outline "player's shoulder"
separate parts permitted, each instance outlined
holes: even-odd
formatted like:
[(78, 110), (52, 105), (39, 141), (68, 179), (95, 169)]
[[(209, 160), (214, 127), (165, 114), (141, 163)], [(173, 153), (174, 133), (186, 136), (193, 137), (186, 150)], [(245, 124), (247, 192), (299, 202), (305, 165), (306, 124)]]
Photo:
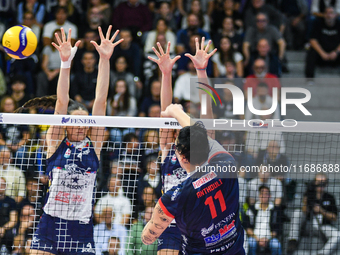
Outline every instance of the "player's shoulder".
[(212, 162), (217, 159), (222, 159), (235, 161), (232, 155), (224, 149), (222, 145), (215, 140), (210, 138), (208, 139), (209, 143), (210, 150), (209, 152), (208, 161), (209, 163)]

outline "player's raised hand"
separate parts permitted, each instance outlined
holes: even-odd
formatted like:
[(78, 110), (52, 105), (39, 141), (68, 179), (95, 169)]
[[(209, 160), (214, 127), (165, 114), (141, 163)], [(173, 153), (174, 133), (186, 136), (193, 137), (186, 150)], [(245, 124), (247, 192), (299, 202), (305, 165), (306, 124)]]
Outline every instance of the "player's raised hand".
[(210, 58), (217, 50), (216, 48), (210, 53), (208, 55), (208, 51), (211, 44), (211, 39), (205, 47), (205, 37), (202, 37), (201, 44), (200, 43), (199, 45), (198, 38), (195, 39), (196, 47), (196, 52), (195, 56), (192, 55), (188, 53), (185, 54), (185, 56), (189, 57), (193, 63), (196, 69), (206, 69)]
[(97, 42), (93, 41), (90, 42), (93, 44), (101, 58), (110, 59), (113, 53), (115, 46), (116, 46), (121, 43), (124, 39), (121, 39), (114, 43), (113, 43), (119, 32), (119, 30), (118, 29), (110, 39), (110, 37), (112, 26), (111, 24), (108, 29), (105, 38), (102, 31), (102, 30), (100, 26), (98, 28), (99, 34), (101, 41), (100, 45), (97, 44)]
[(79, 39), (77, 42), (76, 42), (74, 47), (72, 47), (71, 42), (71, 28), (69, 29), (67, 39), (65, 33), (65, 32), (63, 28), (61, 28), (61, 39), (58, 33), (55, 33), (55, 37), (57, 41), (58, 45), (54, 42), (52, 42), (52, 45), (59, 51), (60, 57), (62, 62), (71, 62), (77, 50), (77, 48), (81, 42)]
[(165, 53), (159, 42), (157, 42), (158, 50), (154, 47), (152, 47), (153, 51), (154, 51), (158, 58), (158, 59), (153, 58), (149, 56), (148, 55), (148, 59), (156, 63), (159, 67), (163, 74), (164, 73), (170, 73), (172, 70), (173, 66), (175, 63), (180, 57), (181, 56), (177, 56), (172, 59), (171, 60), (170, 53), (170, 40), (167, 45), (167, 48)]
[(178, 112), (183, 112), (183, 106), (180, 104), (171, 104), (169, 105), (168, 105), (166, 109), (164, 109), (166, 110), (161, 112), (161, 117), (174, 117), (177, 111)]

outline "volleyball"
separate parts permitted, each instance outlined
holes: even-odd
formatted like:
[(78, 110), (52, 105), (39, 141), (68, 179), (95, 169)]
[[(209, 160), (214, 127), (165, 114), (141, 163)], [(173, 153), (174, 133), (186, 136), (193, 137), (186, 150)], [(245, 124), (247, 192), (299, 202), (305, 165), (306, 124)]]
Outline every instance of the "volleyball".
[(10, 28), (4, 33), (2, 40), (2, 44), (7, 54), (11, 57), (17, 59), (24, 59), (28, 57), (33, 54), (37, 46), (37, 37), (30, 28), (22, 25), (18, 25)]

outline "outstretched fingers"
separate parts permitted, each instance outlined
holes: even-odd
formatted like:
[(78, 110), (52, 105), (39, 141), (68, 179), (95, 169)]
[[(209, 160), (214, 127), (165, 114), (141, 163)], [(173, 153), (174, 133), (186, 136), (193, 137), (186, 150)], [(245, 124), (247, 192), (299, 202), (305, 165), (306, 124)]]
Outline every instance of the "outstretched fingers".
[(71, 43), (71, 28), (69, 28), (67, 40), (68, 43)]
[(110, 41), (113, 42), (119, 33), (121, 31), (117, 30), (116, 31), (112, 37), (111, 37)]
[(62, 41), (63, 43), (66, 42), (66, 37), (65, 32), (63, 28), (61, 28)]
[(198, 53), (199, 49), (199, 44), (197, 36), (195, 39), (196, 49), (196, 55)]
[(112, 25), (110, 25), (106, 33), (106, 39), (109, 40), (110, 40), (110, 36), (112, 27)]
[(102, 29), (99, 25), (98, 29), (99, 35), (101, 40), (104, 40), (105, 39), (102, 31)]
[(205, 37), (202, 37), (201, 44), (201, 50), (204, 50), (205, 41)]
[(166, 54), (170, 54), (170, 46), (171, 44), (169, 40), (167, 44)]
[(158, 41), (157, 44), (159, 51), (161, 54), (162, 55), (164, 55), (164, 52), (162, 47), (160, 43)]
[(207, 55), (210, 57), (214, 54), (216, 53), (217, 49), (216, 47), (212, 52)]
[(75, 43), (75, 47), (79, 47), (79, 46), (81, 42), (81, 40), (79, 40)]
[(151, 57), (152, 56), (148, 56), (148, 59), (158, 64), (159, 60), (156, 59)]
[(161, 56), (155, 47), (152, 47), (153, 50), (159, 59), (161, 58)]
[[(205, 48), (205, 52), (208, 53), (208, 51), (212, 42), (213, 41), (209, 40), (207, 46)], [(202, 49), (204, 49), (203, 47)]]

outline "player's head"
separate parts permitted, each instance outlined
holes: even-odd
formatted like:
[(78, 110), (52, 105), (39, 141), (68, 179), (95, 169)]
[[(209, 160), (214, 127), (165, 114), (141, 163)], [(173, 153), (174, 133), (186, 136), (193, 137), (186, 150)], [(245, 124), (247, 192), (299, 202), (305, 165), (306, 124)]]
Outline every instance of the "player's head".
[(182, 168), (189, 172), (194, 170), (195, 166), (198, 166), (204, 163), (208, 159), (209, 151), (209, 145), (208, 141), (207, 132), (202, 122), (197, 122), (193, 125), (182, 128), (175, 142), (176, 150), (176, 155)]
[[(90, 128), (86, 126), (67, 126), (66, 129), (67, 137), (70, 141), (75, 142), (81, 141), (85, 139), (86, 137), (87, 132)], [(85, 115), (85, 116), (89, 115), (89, 113), (86, 107), (82, 104), (76, 101), (70, 99), (69, 104), (69, 105), (67, 110), (69, 115)]]
[(269, 187), (265, 185), (261, 185), (259, 188), (259, 199), (261, 204), (268, 204), (270, 199), (270, 191)]

